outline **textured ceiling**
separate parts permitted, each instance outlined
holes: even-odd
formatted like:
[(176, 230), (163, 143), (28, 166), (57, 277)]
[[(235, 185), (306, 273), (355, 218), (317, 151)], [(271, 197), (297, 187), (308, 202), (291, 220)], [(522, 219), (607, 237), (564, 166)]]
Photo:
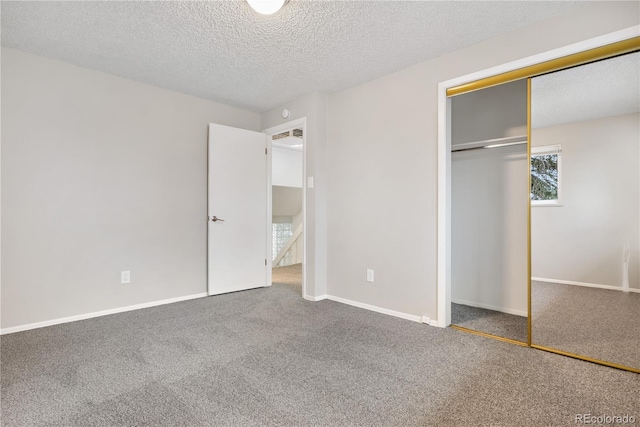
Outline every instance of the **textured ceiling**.
[(258, 15), (243, 1), (97, 2), (89, 1), (67, 2), (2, 2), (2, 44), (6, 46), (258, 112), (262, 112), (316, 91), (328, 93), (348, 88), (431, 58), (462, 48), (568, 10), (579, 2), (468, 2), (383, 1), (300, 1), (290, 0), (278, 14), (267, 16)]
[(606, 117), (640, 112), (640, 53), (633, 53), (538, 77), (532, 80), (532, 127), (539, 128)]

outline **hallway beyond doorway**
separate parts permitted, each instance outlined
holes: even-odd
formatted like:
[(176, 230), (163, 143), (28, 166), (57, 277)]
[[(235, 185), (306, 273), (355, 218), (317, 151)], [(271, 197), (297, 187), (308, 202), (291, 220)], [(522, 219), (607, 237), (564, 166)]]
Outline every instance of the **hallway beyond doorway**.
[(289, 266), (279, 267), (273, 268), (272, 273), (272, 284), (277, 284), (275, 283), (287, 285), (296, 288), (296, 290), (300, 290), (302, 283), (302, 263), (290, 265)]

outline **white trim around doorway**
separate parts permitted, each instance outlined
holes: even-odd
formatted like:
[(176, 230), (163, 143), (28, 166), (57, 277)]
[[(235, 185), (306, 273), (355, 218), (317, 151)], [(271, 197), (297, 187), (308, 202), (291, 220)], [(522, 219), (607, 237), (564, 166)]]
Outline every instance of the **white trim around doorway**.
[[(269, 173), (268, 182), (268, 210), (270, 215), (272, 211), (271, 171), (271, 136), (282, 132), (296, 128), (302, 128), (303, 132), (303, 161), (302, 180), (303, 202), (302, 200), (303, 217), (302, 221), (303, 225), (303, 248), (302, 283), (302, 297), (313, 301), (313, 297), (309, 297), (307, 293), (307, 264), (308, 260), (307, 239), (307, 140), (306, 116), (301, 118), (262, 130), (269, 138), (269, 145), (268, 149), (269, 155), (269, 162), (268, 169)], [(271, 273), (269, 269), (268, 278), (268, 283), (270, 286), (272, 280)], [(271, 245), (272, 239), (271, 234), (268, 240)], [(271, 223), (271, 217), (268, 222)]]

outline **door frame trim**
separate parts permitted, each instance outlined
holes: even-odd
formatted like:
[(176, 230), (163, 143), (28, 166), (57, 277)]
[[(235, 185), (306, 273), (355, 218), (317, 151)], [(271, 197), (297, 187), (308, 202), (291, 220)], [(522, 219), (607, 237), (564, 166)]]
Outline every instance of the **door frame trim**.
[[(268, 224), (272, 224), (272, 182), (271, 178), (272, 172), (272, 143), (271, 136), (294, 128), (302, 128), (303, 132), (303, 151), (302, 184), (303, 198), (302, 202), (303, 246), (302, 279), (302, 296), (304, 299), (307, 294), (307, 265), (308, 261), (307, 252), (307, 184), (307, 145), (308, 141), (307, 136), (306, 116), (265, 129), (261, 131), (267, 135), (268, 145), (268, 163), (267, 167), (268, 175), (268, 183), (267, 196), (268, 194), (267, 208)], [(268, 247), (269, 260), (273, 258), (272, 249), (272, 226), (268, 231), (269, 235), (267, 239)], [(268, 268), (267, 284), (269, 287), (272, 283), (272, 269)]]
[(476, 81), (556, 59), (636, 37), (640, 34), (640, 25), (630, 27), (582, 41), (476, 72), (438, 83), (438, 112), (437, 173), (437, 291), (437, 311), (436, 322), (432, 320), (431, 324), (439, 327), (448, 327), (451, 323), (451, 141), (450, 137), (451, 113), (451, 103), (446, 90)]

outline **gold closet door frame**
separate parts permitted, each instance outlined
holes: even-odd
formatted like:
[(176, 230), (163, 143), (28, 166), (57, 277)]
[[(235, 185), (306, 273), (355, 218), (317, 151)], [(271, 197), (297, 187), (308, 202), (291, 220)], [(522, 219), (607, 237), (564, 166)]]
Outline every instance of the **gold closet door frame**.
[(462, 84), (454, 87), (448, 88), (446, 92), (447, 97), (451, 97), (515, 81), (538, 76), (544, 74), (613, 57), (640, 50), (640, 36), (610, 44), (569, 55), (496, 75)]
[[(591, 49), (499, 74), (448, 88), (446, 92), (447, 98), (527, 78), (527, 152), (528, 164), (530, 164), (531, 156), (531, 79), (537, 76), (626, 54), (640, 51), (640, 35), (628, 39)], [(531, 206), (529, 198), (527, 198), (528, 211), (527, 220), (527, 250), (528, 316), (527, 322), (528, 336), (526, 344), (518, 341), (507, 339), (490, 334), (452, 325), (455, 329), (515, 344), (521, 345), (606, 366), (636, 373), (640, 373), (640, 369), (614, 363), (552, 348), (538, 345), (532, 343), (531, 280)], [(528, 189), (531, 189), (531, 177), (529, 173), (528, 184)]]

